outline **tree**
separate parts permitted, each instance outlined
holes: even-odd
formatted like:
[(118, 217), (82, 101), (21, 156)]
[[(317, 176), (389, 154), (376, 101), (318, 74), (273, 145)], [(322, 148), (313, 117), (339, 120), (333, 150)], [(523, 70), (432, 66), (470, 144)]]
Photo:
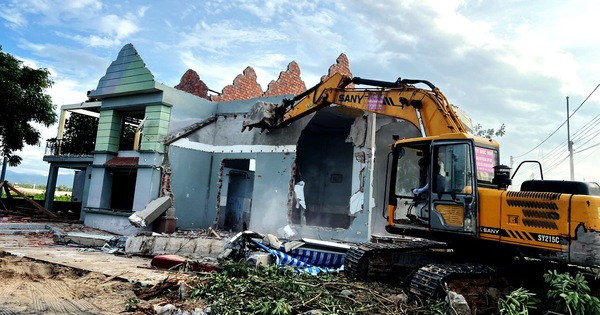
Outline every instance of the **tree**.
[(505, 124), (502, 124), (498, 130), (493, 129), (495, 128), (484, 129), (481, 124), (479, 124), (475, 126), (474, 125), (473, 132), (475, 135), (491, 139), (491, 138), (504, 136), (503, 135), (506, 133), (505, 128)]
[(94, 149), (99, 119), (95, 117), (85, 115), (76, 113), (72, 113), (65, 123), (65, 130), (62, 139), (62, 152), (66, 154), (90, 154)]
[(36, 69), (23, 65), (23, 62), (11, 55), (3, 52), (0, 45), (0, 153), (4, 158), (2, 173), (3, 175), (7, 164), (17, 167), (23, 159), (14, 153), (23, 149), (25, 145), (39, 145), (41, 136), (40, 132), (31, 126), (32, 122), (41, 124), (47, 127), (55, 123), (57, 119), (54, 106), (49, 95), (44, 91), (53, 85), (53, 81), (49, 79), (49, 72), (46, 68)]

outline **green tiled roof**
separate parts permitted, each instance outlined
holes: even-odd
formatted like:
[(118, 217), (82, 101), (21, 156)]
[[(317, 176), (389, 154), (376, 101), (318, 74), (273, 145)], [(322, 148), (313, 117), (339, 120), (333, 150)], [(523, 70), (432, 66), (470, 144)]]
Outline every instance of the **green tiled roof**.
[(106, 72), (105, 76), (101, 78), (96, 89), (90, 92), (89, 97), (102, 98), (134, 93), (138, 93), (146, 91), (156, 91), (154, 78), (135, 48), (132, 44), (126, 44), (120, 51), (116, 60), (111, 63)]

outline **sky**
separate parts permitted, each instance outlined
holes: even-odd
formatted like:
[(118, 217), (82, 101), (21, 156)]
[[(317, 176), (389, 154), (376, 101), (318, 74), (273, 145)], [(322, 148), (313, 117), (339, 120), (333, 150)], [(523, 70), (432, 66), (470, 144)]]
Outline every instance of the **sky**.
[[(570, 179), (567, 143), (567, 96), (570, 104), (570, 132), (574, 150), (574, 179), (600, 182), (600, 165), (596, 158), (600, 151), (600, 91), (594, 91), (600, 83), (600, 44), (594, 34), (600, 27), (600, 1), (443, 0), (333, 1), (280, 0), (272, 1), (246, 0), (181, 1), (23, 0), (4, 0), (0, 5), (0, 44), (5, 52), (13, 55), (32, 67), (49, 69), (54, 85), (48, 92), (57, 106), (85, 101), (87, 91), (96, 88), (98, 81), (125, 44), (132, 43), (158, 82), (174, 87), (188, 68), (195, 70), (210, 89), (220, 91), (248, 66), (253, 67), (264, 91), (293, 60), (299, 64), (302, 78), (308, 87), (315, 85), (341, 53), (347, 54), (353, 76), (394, 82), (398, 77), (428, 80), (437, 86), (453, 104), (464, 110), (476, 124), (497, 129), (505, 123), (507, 134), (497, 139), (501, 145), (501, 163), (517, 168), (523, 160), (539, 160), (543, 166), (545, 179)], [(11, 171), (47, 174), (48, 164), (43, 161), (45, 139), (56, 137), (57, 126), (40, 127), (43, 137), (42, 146), (31, 146), (20, 152), (24, 163)], [(523, 166), (515, 179), (540, 177), (536, 167)]]

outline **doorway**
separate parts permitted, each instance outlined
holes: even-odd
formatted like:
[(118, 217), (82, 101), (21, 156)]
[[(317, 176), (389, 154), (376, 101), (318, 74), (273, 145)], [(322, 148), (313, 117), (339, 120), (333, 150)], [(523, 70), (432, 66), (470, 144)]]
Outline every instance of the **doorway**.
[(220, 182), (218, 220), (217, 229), (235, 232), (243, 231), (248, 228), (250, 223), (253, 188), (254, 188), (254, 159), (226, 159), (222, 161), (221, 168)]

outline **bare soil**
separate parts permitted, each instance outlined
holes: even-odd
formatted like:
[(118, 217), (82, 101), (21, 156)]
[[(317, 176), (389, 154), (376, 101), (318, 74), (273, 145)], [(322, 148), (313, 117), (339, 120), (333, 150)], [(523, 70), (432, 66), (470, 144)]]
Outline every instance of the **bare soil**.
[(125, 301), (135, 297), (132, 284), (111, 278), (99, 273), (92, 273), (80, 271), (65, 267), (39, 262), (24, 258), (4, 254), (0, 254), (0, 314), (118, 314), (123, 312)]

